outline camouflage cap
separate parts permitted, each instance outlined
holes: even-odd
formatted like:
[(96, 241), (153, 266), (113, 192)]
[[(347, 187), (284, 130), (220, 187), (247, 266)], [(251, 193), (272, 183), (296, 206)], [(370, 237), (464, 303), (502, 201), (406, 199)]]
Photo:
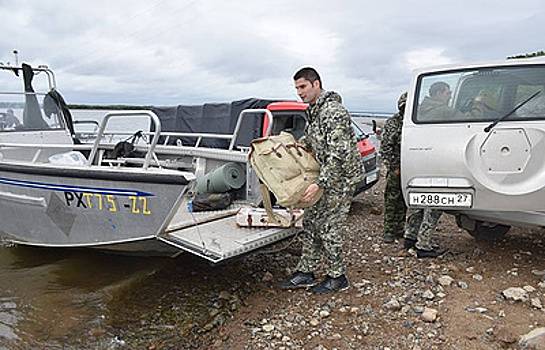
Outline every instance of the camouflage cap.
[(405, 110), (404, 109), (406, 104), (407, 96), (407, 92), (405, 92), (400, 95), (400, 96), (397, 103), (399, 111)]

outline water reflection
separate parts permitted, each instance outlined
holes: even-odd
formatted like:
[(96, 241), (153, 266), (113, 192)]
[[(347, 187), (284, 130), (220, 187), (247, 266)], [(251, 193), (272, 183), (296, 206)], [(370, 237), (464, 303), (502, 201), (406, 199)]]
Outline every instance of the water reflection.
[[(220, 309), (235, 310), (241, 302), (240, 296), (250, 293), (257, 275), (261, 275), (264, 266), (273, 273), (272, 265), (282, 268), (287, 264), (281, 255), (258, 255), (230, 260), (228, 264), (210, 265), (204, 260), (189, 254), (180, 256), (175, 259), (111, 255), (92, 250), (42, 249), (23, 247), (0, 247), (0, 280), (10, 282), (0, 284), (0, 300), (6, 303), (0, 310), (0, 349), (116, 349), (125, 344), (125, 348), (145, 348), (159, 344), (177, 344), (172, 348), (187, 348), (181, 342), (194, 346), (193, 340), (198, 341), (200, 327), (206, 330), (208, 325), (220, 324), (225, 316), (218, 314)], [(281, 264), (273, 264), (274, 259), (280, 259)]]
[[(31, 348), (64, 348), (66, 343), (73, 343), (73, 339), (86, 339), (89, 329), (104, 333), (105, 305), (111, 300), (113, 291), (156, 270), (169, 263), (170, 259), (134, 257), (111, 255), (92, 250), (50, 249), (22, 247), (0, 247), (0, 278), (3, 282), (0, 287), (0, 346)], [(92, 348), (92, 344), (85, 342), (86, 347)]]

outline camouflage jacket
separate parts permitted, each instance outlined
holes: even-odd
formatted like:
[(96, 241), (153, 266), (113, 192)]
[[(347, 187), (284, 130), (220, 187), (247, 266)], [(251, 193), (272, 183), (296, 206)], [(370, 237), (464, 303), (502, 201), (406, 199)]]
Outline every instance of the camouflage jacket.
[(341, 98), (337, 93), (329, 91), (322, 91), (316, 102), (309, 107), (308, 114), (308, 121), (305, 131), (305, 136), (300, 140), (307, 148), (313, 151), (320, 165), (320, 172), (317, 182), (318, 186), (326, 190), (331, 189), (344, 189), (348, 186), (360, 182), (363, 178), (362, 164), (357, 149), (356, 139), (349, 113), (341, 104)]
[(400, 168), (401, 137), (403, 121), (403, 114), (399, 112), (388, 119), (385, 124), (381, 142), (380, 153), (382, 159), (388, 171), (392, 171)]

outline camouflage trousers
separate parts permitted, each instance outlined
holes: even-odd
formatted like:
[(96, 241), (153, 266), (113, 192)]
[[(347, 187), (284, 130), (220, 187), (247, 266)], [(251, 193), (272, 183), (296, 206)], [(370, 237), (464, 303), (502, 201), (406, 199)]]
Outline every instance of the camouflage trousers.
[(388, 171), (386, 177), (386, 185), (384, 193), (384, 234), (396, 237), (400, 237), (403, 236), (407, 209), (404, 201), (402, 193), (400, 176), (391, 171)]
[(326, 189), (321, 199), (312, 207), (305, 209), (303, 224), (304, 230), (302, 233), (302, 254), (296, 269), (302, 272), (312, 272), (317, 269), (323, 254), (326, 264), (326, 271), (329, 276), (335, 278), (344, 274), (346, 270), (343, 260), (342, 246), (344, 237), (347, 230), (347, 219), (351, 204), (354, 186), (350, 186), (340, 190), (330, 189)]
[(404, 238), (407, 239), (416, 240), (416, 248), (423, 250), (433, 250), (432, 241), (432, 236), (439, 219), (442, 214), (442, 210), (422, 209), (409, 209), (409, 214), (405, 229)]

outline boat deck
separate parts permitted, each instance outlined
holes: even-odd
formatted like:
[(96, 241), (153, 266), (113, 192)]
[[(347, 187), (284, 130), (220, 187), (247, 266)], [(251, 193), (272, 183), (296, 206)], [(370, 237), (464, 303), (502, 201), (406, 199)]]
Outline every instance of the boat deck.
[(234, 201), (230, 206), (225, 209), (219, 210), (195, 212), (190, 212), (188, 209), (189, 198), (184, 197), (182, 203), (172, 219), (166, 230), (167, 233), (184, 228), (208, 222), (235, 215), (240, 208), (250, 205), (244, 201)]
[(256, 249), (293, 235), (301, 229), (296, 228), (264, 227), (239, 227), (236, 222), (236, 214), (240, 208), (249, 205), (245, 202), (236, 202), (226, 209), (222, 210), (190, 213), (187, 209), (188, 200), (184, 198), (184, 202), (172, 220), (163, 239), (169, 243), (213, 262), (218, 262)]

